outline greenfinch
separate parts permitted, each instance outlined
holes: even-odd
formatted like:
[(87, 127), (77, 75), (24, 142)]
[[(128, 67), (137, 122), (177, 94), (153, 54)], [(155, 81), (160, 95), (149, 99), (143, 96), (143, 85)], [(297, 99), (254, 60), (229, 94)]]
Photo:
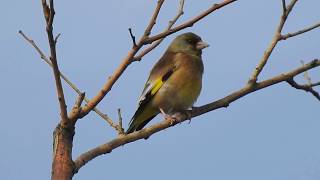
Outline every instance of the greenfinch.
[(202, 85), (202, 77), (204, 69), (201, 55), (203, 49), (209, 46), (208, 44), (201, 40), (199, 36), (193, 33), (189, 32), (180, 35), (175, 38), (159, 61), (154, 66), (151, 71), (148, 79), (146, 83), (139, 101), (139, 105), (129, 124), (129, 129), (125, 132), (128, 134), (140, 130), (158, 114), (161, 113), (165, 115), (173, 116), (174, 114), (191, 108), (197, 99), (200, 93)]

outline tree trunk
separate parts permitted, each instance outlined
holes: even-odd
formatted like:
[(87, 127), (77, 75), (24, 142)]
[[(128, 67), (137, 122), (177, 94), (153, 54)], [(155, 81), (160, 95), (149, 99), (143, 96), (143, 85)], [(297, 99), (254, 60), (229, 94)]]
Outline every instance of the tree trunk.
[(74, 133), (74, 126), (70, 125), (70, 127), (64, 127), (60, 125), (62, 124), (58, 124), (58, 125), (55, 129), (53, 135), (53, 155), (52, 170), (51, 179), (54, 180), (71, 180), (74, 174), (74, 163), (72, 159), (72, 148)]

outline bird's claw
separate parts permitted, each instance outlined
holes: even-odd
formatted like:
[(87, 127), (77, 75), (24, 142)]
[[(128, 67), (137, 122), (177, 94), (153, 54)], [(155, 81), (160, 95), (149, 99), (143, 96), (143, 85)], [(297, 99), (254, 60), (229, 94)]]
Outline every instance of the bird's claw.
[(174, 117), (170, 116), (164, 118), (170, 122), (170, 126), (174, 125), (175, 123), (176, 125), (176, 120), (178, 120)]
[(162, 108), (159, 108), (160, 111), (163, 116), (164, 116), (165, 120), (169, 121), (170, 122), (170, 126), (171, 126), (176, 123), (177, 118), (173, 116), (166, 114)]
[(185, 118), (190, 121), (189, 122), (190, 125), (191, 121), (191, 117), (192, 119), (191, 111), (185, 110), (187, 111), (176, 112), (175, 114), (171, 115), (166, 114), (162, 108), (159, 108), (162, 115), (164, 116), (165, 120), (171, 121), (170, 122), (170, 126), (171, 126), (177, 123), (179, 119), (187, 117)]

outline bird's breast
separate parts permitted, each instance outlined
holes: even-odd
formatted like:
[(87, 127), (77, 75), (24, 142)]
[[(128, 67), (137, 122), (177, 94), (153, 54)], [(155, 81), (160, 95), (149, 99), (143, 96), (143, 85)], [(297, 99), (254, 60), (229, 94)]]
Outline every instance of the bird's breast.
[(164, 109), (165, 112), (168, 113), (185, 110), (191, 107), (194, 103), (198, 97), (200, 93), (202, 85), (202, 73), (196, 69), (191, 69), (187, 67), (178, 68), (163, 85), (155, 96), (153, 100), (153, 105), (160, 108)]

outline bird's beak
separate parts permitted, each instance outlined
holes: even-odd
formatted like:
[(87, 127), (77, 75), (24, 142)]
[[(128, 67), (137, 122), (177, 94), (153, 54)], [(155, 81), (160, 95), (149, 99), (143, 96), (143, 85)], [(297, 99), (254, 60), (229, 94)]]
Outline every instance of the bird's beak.
[(199, 41), (196, 45), (196, 49), (201, 50), (209, 46), (209, 44), (203, 41)]

